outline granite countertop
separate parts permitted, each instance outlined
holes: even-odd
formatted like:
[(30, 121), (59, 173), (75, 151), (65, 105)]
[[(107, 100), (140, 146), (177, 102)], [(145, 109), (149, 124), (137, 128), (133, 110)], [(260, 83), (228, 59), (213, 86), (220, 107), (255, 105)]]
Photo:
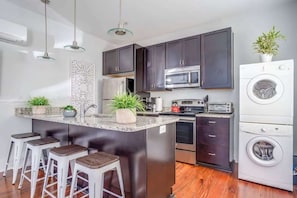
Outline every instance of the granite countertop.
[(178, 118), (173, 116), (164, 116), (160, 117), (144, 116), (137, 116), (137, 120), (136, 123), (130, 124), (122, 124), (116, 123), (114, 116), (107, 114), (96, 114), (88, 116), (82, 117), (77, 116), (73, 118), (66, 118), (61, 115), (34, 115), (20, 114), (16, 114), (17, 117), (41, 120), (54, 122), (75, 125), (89, 127), (101, 129), (114, 130), (124, 132), (134, 132), (151, 128), (172, 123), (178, 121)]
[(195, 115), (197, 116), (195, 117), (207, 117), (222, 118), (231, 118), (235, 115), (233, 113), (231, 114), (215, 113), (200, 113)]

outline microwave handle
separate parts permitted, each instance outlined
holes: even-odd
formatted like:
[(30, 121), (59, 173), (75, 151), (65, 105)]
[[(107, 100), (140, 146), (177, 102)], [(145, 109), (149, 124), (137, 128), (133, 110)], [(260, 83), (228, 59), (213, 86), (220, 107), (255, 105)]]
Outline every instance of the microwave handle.
[(192, 81), (191, 80), (191, 72), (189, 72), (188, 75), (188, 82), (190, 85)]

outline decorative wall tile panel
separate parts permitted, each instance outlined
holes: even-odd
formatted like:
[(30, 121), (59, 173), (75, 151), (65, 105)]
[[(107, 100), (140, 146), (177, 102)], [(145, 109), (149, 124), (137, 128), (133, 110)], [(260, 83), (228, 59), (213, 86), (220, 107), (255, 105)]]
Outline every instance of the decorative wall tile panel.
[[(78, 114), (80, 112), (80, 108), (83, 104), (87, 107), (88, 105), (96, 103), (95, 102), (95, 64), (84, 61), (76, 60), (72, 60), (70, 65), (71, 65), (70, 73), (71, 83), (71, 102), (74, 107), (78, 110)], [(95, 109), (91, 109), (87, 112), (95, 112)]]

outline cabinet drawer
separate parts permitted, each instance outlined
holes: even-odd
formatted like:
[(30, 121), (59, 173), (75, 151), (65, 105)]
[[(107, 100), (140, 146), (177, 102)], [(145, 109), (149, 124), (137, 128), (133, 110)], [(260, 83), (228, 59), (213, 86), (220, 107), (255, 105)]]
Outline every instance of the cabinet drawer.
[(201, 117), (197, 117), (196, 123), (197, 127), (209, 128), (209, 129), (213, 130), (217, 130), (221, 128), (229, 128), (229, 118), (215, 118)]
[(229, 151), (228, 147), (220, 146), (212, 146), (201, 144), (197, 144), (197, 161), (200, 162), (208, 163), (218, 165), (227, 168), (229, 168)]
[(198, 128), (197, 131), (197, 143), (202, 144), (208, 145), (212, 145), (217, 146), (215, 145), (224, 146), (228, 147), (229, 145), (229, 136), (228, 129), (226, 133), (224, 130), (214, 131), (216, 130), (210, 131), (205, 131), (202, 129)]

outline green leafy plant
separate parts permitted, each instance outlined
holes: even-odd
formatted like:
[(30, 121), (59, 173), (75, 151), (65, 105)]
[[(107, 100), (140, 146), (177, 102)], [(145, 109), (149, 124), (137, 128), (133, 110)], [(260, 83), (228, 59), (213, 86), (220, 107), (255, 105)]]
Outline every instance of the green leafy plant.
[(43, 96), (38, 96), (40, 97), (34, 97), (28, 100), (28, 105), (31, 106), (44, 106), (49, 105), (49, 102), (47, 98)]
[(279, 43), (278, 45), (277, 40), (285, 39), (285, 36), (280, 33), (280, 31), (276, 31), (275, 27), (274, 25), (270, 31), (266, 33), (262, 33), (262, 35), (258, 37), (256, 41), (253, 44), (254, 49), (259, 53), (266, 54), (277, 55), (278, 53)]
[(76, 110), (72, 105), (68, 105), (63, 108), (65, 110)]
[(139, 111), (145, 111), (144, 104), (139, 96), (135, 94), (129, 93), (125, 93), (123, 94), (122, 94), (115, 96), (111, 104), (111, 106), (114, 111), (118, 109), (130, 109), (131, 111), (135, 111), (135, 109)]

